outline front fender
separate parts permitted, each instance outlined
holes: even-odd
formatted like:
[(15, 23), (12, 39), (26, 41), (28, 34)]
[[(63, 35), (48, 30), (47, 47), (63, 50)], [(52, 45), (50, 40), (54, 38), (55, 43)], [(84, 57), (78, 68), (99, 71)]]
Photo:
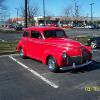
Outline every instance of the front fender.
[(45, 64), (46, 64), (47, 58), (50, 56), (54, 57), (56, 61), (58, 66), (62, 65), (61, 64), (62, 58), (62, 51), (61, 51), (57, 49), (51, 49), (53, 50), (48, 50), (44, 52), (43, 51), (42, 58), (42, 63)]

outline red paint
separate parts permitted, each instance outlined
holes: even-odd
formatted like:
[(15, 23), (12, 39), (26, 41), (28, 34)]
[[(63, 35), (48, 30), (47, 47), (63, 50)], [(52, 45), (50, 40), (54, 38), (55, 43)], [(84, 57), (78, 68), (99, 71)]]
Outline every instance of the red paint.
[[(63, 29), (55, 27), (32, 27), (24, 29), (24, 33), (25, 31), (29, 32), (29, 36), (28, 37), (24, 37), (22, 36), (21, 40), (19, 42), (17, 48), (17, 50), (18, 52), (20, 47), (23, 48), (24, 52), (25, 55), (31, 58), (36, 59), (40, 61), (42, 61), (42, 63), (46, 64), (47, 57), (49, 56), (53, 56), (56, 60), (59, 67), (67, 66), (67, 60), (64, 58), (62, 58), (62, 54), (65, 53), (66, 53), (67, 57), (72, 57), (83, 56), (82, 53), (83, 52), (84, 52), (88, 54), (87, 60), (91, 60), (92, 57), (90, 51), (91, 51), (91, 47), (82, 45), (81, 43), (67, 38), (67, 36), (66, 36), (62, 38), (57, 37), (51, 38), (53, 37), (49, 38), (45, 38), (44, 33), (44, 31), (51, 30), (56, 30), (63, 31), (64, 33)], [(41, 34), (41, 38), (31, 38), (31, 31), (37, 31)]]

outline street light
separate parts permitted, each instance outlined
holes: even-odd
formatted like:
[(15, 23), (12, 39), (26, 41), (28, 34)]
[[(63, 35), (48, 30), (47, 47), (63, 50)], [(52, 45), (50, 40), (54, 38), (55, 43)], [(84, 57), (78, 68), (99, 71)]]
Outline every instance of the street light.
[(91, 8), (91, 21), (93, 24), (93, 7), (94, 3), (92, 3), (90, 4)]
[(27, 0), (25, 0), (25, 26), (27, 29)]
[(43, 0), (43, 9), (44, 21), (44, 27), (46, 25), (46, 21), (45, 14), (45, 0)]
[(18, 23), (18, 15), (19, 9), (17, 8), (15, 8), (17, 12), (17, 25)]

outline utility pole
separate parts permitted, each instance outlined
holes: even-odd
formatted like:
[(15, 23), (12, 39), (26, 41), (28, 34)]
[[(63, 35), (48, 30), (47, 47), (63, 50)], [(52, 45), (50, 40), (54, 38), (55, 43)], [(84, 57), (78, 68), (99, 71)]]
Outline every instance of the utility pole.
[(93, 7), (94, 3), (92, 3), (90, 4), (91, 8), (91, 21), (93, 25)]
[(28, 18), (28, 22), (30, 25), (30, 6), (29, 8), (30, 4), (29, 0), (28, 0), (27, 4), (27, 8)]
[(10, 20), (11, 13), (9, 11), (9, 24), (10, 26), (10, 22), (11, 18)]
[(76, 9), (76, 18), (80, 17), (79, 16), (79, 6), (77, 4)]
[(46, 21), (45, 14), (45, 0), (43, 0), (43, 9), (44, 21), (44, 27), (46, 25)]
[(19, 9), (17, 8), (15, 8), (17, 12), (17, 26), (18, 24), (18, 15)]
[(25, 0), (25, 26), (27, 29), (27, 0)]
[(79, 16), (79, 7), (76, 0), (74, 0), (75, 4), (75, 18), (77, 19)]
[(75, 4), (75, 23), (77, 27), (78, 22), (79, 12), (79, 5), (78, 7), (77, 2), (78, 1), (74, 0)]

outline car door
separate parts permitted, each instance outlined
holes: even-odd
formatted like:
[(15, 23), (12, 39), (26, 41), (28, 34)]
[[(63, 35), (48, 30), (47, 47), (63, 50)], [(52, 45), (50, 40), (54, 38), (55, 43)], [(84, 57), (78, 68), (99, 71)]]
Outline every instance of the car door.
[(31, 31), (31, 34), (29, 40), (29, 45), (30, 57), (35, 58), (33, 59), (41, 60), (43, 48), (43, 41), (41, 33), (37, 31)]
[(22, 43), (24, 47), (25, 50), (28, 51), (28, 41), (29, 35), (29, 31), (25, 30), (22, 37), (22, 42), (24, 43)]

